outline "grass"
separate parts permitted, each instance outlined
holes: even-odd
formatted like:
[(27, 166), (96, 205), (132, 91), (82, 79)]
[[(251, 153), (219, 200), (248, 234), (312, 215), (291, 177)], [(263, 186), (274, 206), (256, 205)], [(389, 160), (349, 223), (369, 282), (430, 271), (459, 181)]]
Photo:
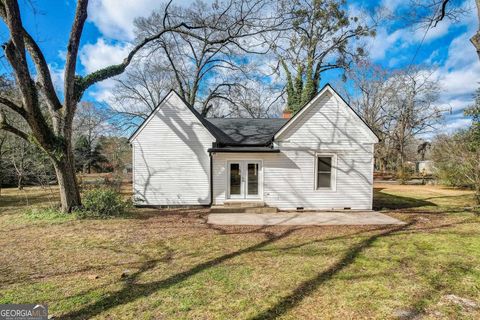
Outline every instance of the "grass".
[(172, 210), (136, 209), (131, 217), (106, 220), (81, 220), (57, 217), (41, 218), (32, 213), (32, 206), (49, 205), (55, 198), (55, 193), (37, 188), (27, 188), (23, 194), (13, 189), (2, 190), (0, 204), (0, 303), (49, 303), (49, 312), (59, 319), (276, 319), (324, 319), (335, 318), (358, 319), (393, 319), (398, 309), (419, 313), (427, 319), (479, 319), (480, 310), (464, 308), (449, 302), (445, 297), (452, 294), (480, 303), (480, 217), (471, 212), (472, 192), (429, 186), (405, 186), (384, 184), (375, 186), (374, 206), (408, 223), (404, 226), (384, 227), (375, 226), (269, 227), (219, 227), (205, 224), (206, 210)]

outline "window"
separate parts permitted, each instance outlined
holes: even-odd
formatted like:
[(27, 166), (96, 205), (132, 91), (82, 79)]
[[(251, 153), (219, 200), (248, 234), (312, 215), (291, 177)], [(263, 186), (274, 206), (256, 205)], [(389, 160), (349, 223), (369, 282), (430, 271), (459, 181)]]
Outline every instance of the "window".
[(334, 189), (334, 178), (333, 174), (332, 167), (334, 160), (334, 155), (322, 155), (317, 157), (316, 166), (316, 189)]

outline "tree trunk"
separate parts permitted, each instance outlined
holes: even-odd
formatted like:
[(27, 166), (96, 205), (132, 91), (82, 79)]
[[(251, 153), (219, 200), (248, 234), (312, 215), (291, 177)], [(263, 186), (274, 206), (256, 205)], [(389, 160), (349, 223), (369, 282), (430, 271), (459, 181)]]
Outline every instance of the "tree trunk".
[(59, 189), (60, 193), (61, 203), (61, 208), (63, 212), (67, 213), (80, 206), (81, 204), (79, 189), (78, 184), (76, 179), (75, 168), (74, 163), (73, 154), (70, 150), (65, 152), (65, 157), (62, 158), (61, 161), (55, 161), (54, 166), (58, 182)]
[(475, 187), (475, 196), (476, 204), (479, 205), (480, 205), (480, 184), (477, 183)]
[(23, 177), (20, 173), (18, 176), (17, 183), (18, 190), (23, 190)]

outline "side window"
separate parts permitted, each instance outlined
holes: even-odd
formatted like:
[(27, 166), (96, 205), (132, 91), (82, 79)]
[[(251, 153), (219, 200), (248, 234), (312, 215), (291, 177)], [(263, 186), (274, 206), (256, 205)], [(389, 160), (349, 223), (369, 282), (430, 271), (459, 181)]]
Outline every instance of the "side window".
[(334, 160), (334, 156), (330, 155), (323, 155), (317, 156), (316, 167), (316, 189), (333, 189), (333, 178), (332, 165)]

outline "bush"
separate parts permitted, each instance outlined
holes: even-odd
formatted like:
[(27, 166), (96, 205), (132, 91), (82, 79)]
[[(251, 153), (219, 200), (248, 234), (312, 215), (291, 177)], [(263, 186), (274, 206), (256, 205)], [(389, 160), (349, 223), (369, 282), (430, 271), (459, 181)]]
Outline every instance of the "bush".
[(120, 216), (125, 214), (130, 205), (129, 205), (128, 201), (123, 200), (119, 193), (110, 188), (101, 187), (103, 188), (97, 188), (86, 191), (82, 198), (83, 208), (77, 212), (78, 218), (95, 217), (106, 218), (116, 216)]
[(402, 184), (406, 184), (412, 177), (413, 172), (412, 171), (410, 168), (405, 167), (404, 169), (400, 168), (397, 173), (397, 178), (400, 182)]

